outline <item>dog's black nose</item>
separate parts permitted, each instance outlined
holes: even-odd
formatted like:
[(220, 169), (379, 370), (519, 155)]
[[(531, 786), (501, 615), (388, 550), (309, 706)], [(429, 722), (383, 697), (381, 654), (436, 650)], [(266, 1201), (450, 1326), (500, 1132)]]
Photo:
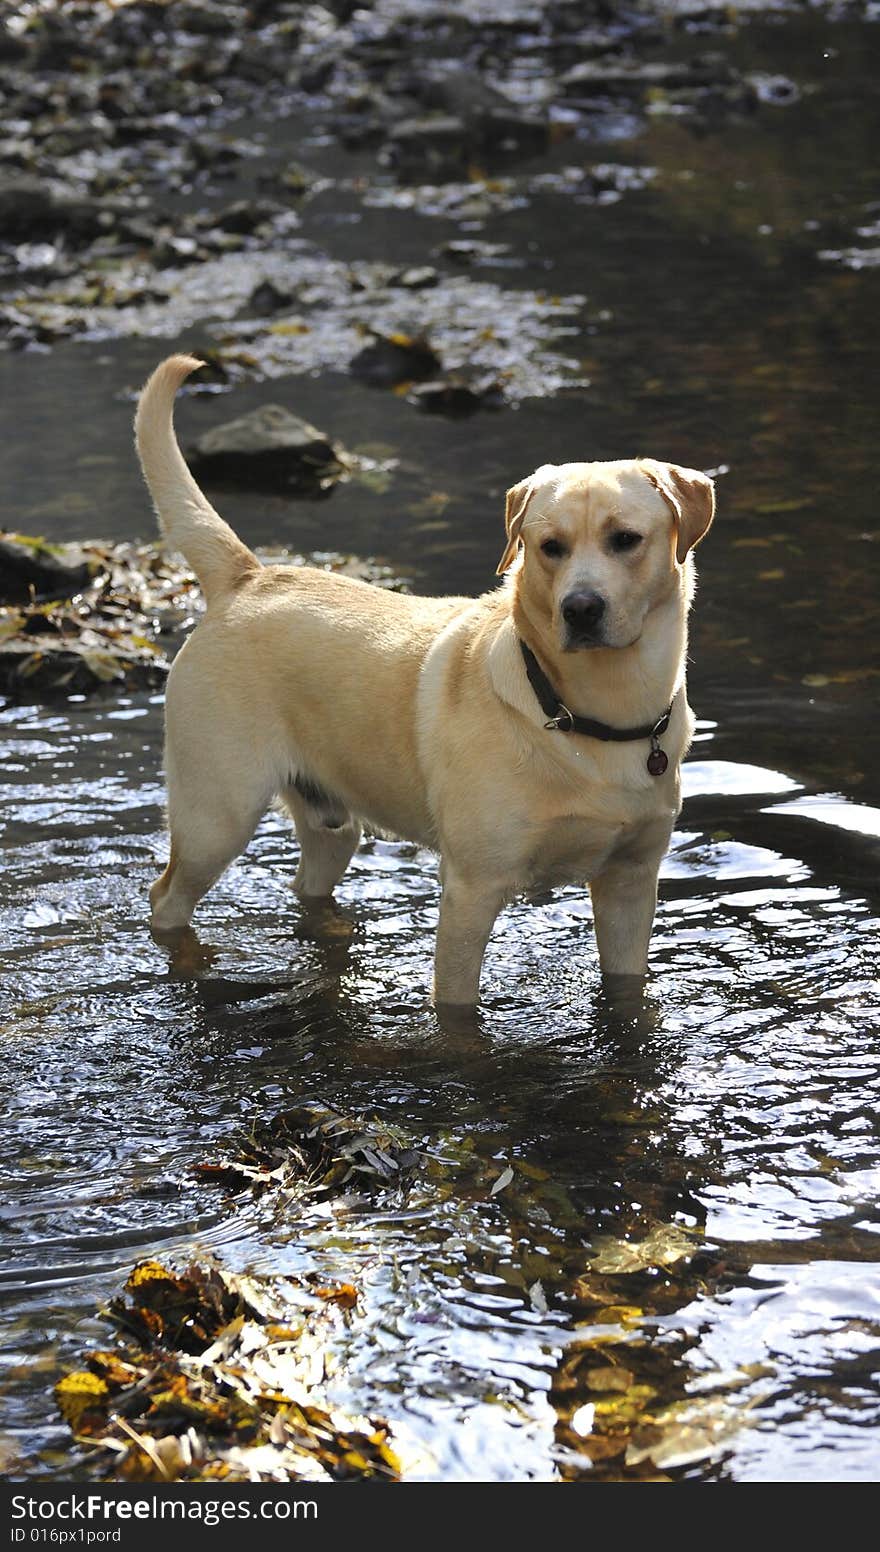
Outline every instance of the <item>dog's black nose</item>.
[(594, 634), (604, 614), (606, 607), (605, 598), (591, 590), (582, 589), (571, 592), (563, 599), (561, 607), (562, 616), (572, 634), (587, 636)]

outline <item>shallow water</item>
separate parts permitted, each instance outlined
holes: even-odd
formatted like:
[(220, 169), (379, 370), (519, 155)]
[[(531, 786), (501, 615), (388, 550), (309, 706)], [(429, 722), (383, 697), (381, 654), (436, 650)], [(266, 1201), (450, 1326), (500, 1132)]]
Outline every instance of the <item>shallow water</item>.
[[(869, 382), (876, 379), (877, 270), (852, 258), (866, 215), (872, 29), (817, 16), (776, 28), (756, 23), (728, 43), (742, 63), (800, 81), (802, 100), (707, 134), (658, 113), (636, 139), (565, 146), (556, 159), (560, 188), (538, 187), (478, 230), (510, 247), (516, 265), (479, 271), (491, 284), (587, 298), (572, 333), (544, 342), (584, 386), (458, 423), (439, 420), (337, 373), (279, 381), (270, 391), (351, 446), (379, 446), (398, 464), (384, 493), (350, 484), (319, 505), (225, 495), (222, 508), (251, 540), (379, 554), (434, 593), (489, 586), (498, 550), (503, 486), (544, 459), (648, 453), (730, 471), (719, 480), (720, 516), (701, 554), (690, 697), (703, 720), (685, 772), (686, 804), (663, 871), (648, 1003), (640, 1013), (610, 1005), (599, 987), (587, 892), (572, 888), (505, 912), (489, 946), (481, 1033), (441, 1035), (426, 999), (438, 895), (433, 859), (409, 846), (373, 840), (358, 852), (332, 911), (305, 916), (290, 893), (296, 850), (287, 821), (274, 813), (198, 913), (199, 936), (214, 955), (195, 976), (175, 973), (146, 930), (145, 891), (164, 859), (160, 698), (82, 701), (0, 711), (4, 797), (0, 909), (4, 1199), (0, 1211), (0, 1428), (23, 1473), (66, 1474), (72, 1457), (50, 1396), (55, 1377), (108, 1332), (94, 1313), (140, 1255), (216, 1250), (229, 1265), (271, 1272), (318, 1266), (364, 1289), (338, 1391), (389, 1417), (416, 1447), (414, 1475), (505, 1480), (590, 1474), (558, 1416), (571, 1344), (598, 1329), (574, 1290), (599, 1245), (674, 1224), (693, 1241), (694, 1261), (673, 1275), (636, 1273), (627, 1303), (643, 1311), (619, 1331), (662, 1398), (692, 1397), (703, 1429), (724, 1418), (723, 1440), (671, 1474), (740, 1480), (875, 1479), (880, 1339), (878, 940), (877, 546)], [(7, 431), (3, 447), (16, 505), (9, 523), (62, 537), (147, 535), (150, 521), (128, 453), (129, 390), (167, 346), (195, 341), (172, 331), (163, 339), (98, 340), (0, 361)], [(306, 1098), (399, 1123), (432, 1158), (404, 1203), (286, 1219), (268, 1198), (228, 1200), (191, 1173), (241, 1127)], [(336, 186), (306, 210), (298, 236), (340, 261), (419, 260), (461, 227), (447, 217), (376, 208)], [(607, 157), (656, 172), (613, 204), (579, 201), (563, 167)], [(226, 413), (213, 394), (182, 405), (181, 426), (191, 436)], [(270, 392), (252, 384), (235, 390), (243, 409)], [(509, 1165), (514, 1181), (493, 1197), (490, 1185)]]

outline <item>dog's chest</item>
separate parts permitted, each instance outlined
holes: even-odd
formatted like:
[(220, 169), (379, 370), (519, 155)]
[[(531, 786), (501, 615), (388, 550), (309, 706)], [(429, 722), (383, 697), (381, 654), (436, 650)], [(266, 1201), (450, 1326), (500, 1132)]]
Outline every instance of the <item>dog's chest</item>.
[(595, 876), (612, 861), (625, 858), (634, 861), (664, 848), (678, 808), (677, 785), (673, 777), (645, 791), (593, 794), (593, 801), (579, 812), (577, 803), (572, 804), (569, 812), (550, 814), (532, 830), (524, 863), (524, 885), (546, 887), (566, 883), (584, 882)]

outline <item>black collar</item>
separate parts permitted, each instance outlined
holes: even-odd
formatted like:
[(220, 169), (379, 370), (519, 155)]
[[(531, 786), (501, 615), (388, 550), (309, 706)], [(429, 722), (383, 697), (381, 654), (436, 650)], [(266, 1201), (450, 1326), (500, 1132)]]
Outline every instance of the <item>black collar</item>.
[(668, 768), (668, 758), (659, 746), (659, 737), (667, 730), (675, 697), (661, 717), (654, 723), (630, 729), (619, 729), (595, 720), (581, 717), (569, 711), (556, 693), (533, 653), (520, 637), (519, 643), (529, 681), (543, 711), (548, 718), (544, 725), (546, 729), (582, 735), (605, 741), (626, 742), (651, 739), (651, 749), (646, 766), (652, 775), (661, 775)]

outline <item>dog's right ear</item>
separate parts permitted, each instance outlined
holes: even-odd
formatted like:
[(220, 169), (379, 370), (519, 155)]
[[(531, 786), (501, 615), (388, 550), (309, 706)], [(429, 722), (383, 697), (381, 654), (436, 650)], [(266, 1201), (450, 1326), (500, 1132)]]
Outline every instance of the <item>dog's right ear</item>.
[(511, 564), (517, 553), (521, 532), (527, 508), (536, 487), (536, 477), (533, 475), (507, 490), (505, 518), (507, 538), (506, 546), (497, 568), (496, 575), (502, 575)]

